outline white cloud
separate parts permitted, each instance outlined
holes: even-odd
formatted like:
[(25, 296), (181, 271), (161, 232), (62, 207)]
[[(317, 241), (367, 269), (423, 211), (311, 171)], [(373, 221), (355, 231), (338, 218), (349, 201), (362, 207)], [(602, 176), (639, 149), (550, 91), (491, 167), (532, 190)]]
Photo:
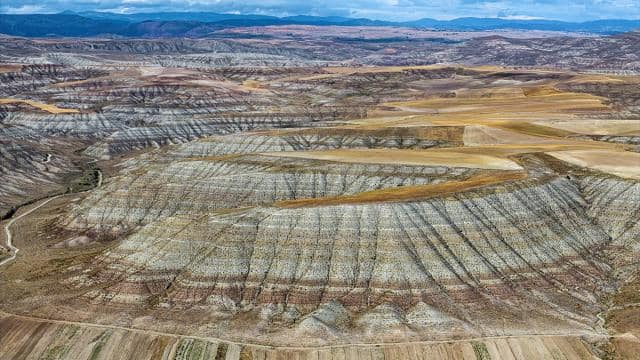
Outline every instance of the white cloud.
[(105, 12), (119, 14), (128, 14), (135, 13), (137, 9), (124, 6), (119, 6), (119, 7), (103, 9), (96, 10), (99, 12)]
[(9, 6), (0, 8), (0, 12), (8, 14), (24, 14), (43, 13), (48, 12), (45, 7), (41, 5), (26, 4), (21, 6), (15, 7), (11, 7)]
[(544, 19), (546, 18), (533, 16), (523, 15), (510, 15), (508, 16), (500, 16), (500, 18), (507, 20), (539, 20)]

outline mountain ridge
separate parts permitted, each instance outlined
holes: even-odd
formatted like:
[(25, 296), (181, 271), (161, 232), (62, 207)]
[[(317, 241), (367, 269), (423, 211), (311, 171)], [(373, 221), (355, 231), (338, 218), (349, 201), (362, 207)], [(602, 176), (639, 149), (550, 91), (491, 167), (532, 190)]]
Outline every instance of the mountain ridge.
[[(223, 28), (280, 25), (353, 26), (369, 26), (402, 27), (447, 31), (529, 30), (586, 33), (605, 35), (623, 33), (640, 28), (640, 20), (625, 20), (621, 19), (599, 20), (577, 23), (552, 20), (516, 20), (496, 18), (478, 18), (468, 17), (449, 20), (440, 20), (425, 18), (413, 21), (398, 22), (333, 16), (325, 17), (302, 15), (279, 17), (263, 15), (225, 14), (209, 12), (169, 12), (122, 14), (95, 11), (81, 12), (64, 11), (56, 14), (30, 14), (24, 15), (0, 14), (0, 32), (8, 35), (34, 37), (51, 36), (94, 36), (107, 34), (126, 37), (145, 36), (197, 36), (205, 32)], [(159, 34), (146, 32), (145, 28), (167, 27), (167, 23), (176, 28), (171, 32)]]

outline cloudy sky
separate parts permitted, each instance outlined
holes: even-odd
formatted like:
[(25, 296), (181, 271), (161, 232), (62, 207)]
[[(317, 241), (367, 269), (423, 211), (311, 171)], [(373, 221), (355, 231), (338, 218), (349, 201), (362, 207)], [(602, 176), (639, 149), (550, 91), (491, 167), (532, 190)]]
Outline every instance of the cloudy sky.
[(389, 20), (411, 20), (425, 17), (443, 19), (472, 16), (479, 17), (497, 17), (519, 19), (541, 18), (574, 21), (581, 21), (610, 18), (640, 19), (640, 0), (0, 0), (0, 13), (49, 13), (67, 10), (80, 11), (90, 10), (128, 13), (158, 11), (205, 11), (283, 16), (300, 14), (326, 16), (334, 15)]

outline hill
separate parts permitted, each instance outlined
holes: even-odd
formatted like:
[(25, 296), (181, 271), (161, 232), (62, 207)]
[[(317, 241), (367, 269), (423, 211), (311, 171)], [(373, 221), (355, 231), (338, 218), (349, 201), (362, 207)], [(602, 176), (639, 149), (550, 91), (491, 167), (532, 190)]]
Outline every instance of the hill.
[[(625, 32), (640, 28), (640, 20), (602, 20), (579, 23), (545, 20), (511, 20), (495, 18), (461, 18), (445, 21), (426, 18), (408, 22), (392, 22), (358, 18), (336, 17), (321, 17), (301, 15), (280, 18), (271, 16), (254, 15), (225, 14), (206, 12), (176, 12), (117, 14), (105, 12), (89, 12), (75, 13), (67, 11), (59, 14), (40, 14), (18, 15), (0, 14), (0, 32), (8, 35), (33, 37), (56, 36), (91, 36), (104, 35), (154, 37), (161, 36), (199, 36), (208, 30), (218, 28), (287, 25), (346, 26), (373, 26), (402, 27), (448, 31), (531, 30), (602, 34), (613, 34)], [(166, 29), (162, 31), (156, 31), (160, 28)]]

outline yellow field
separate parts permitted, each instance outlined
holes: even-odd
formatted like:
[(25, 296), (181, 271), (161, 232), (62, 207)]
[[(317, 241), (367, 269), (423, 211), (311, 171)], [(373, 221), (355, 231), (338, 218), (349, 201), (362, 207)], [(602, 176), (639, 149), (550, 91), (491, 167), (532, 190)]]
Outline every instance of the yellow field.
[(501, 123), (496, 126), (474, 125), (470, 125), (465, 127), (463, 138), (464, 144), (466, 146), (493, 145), (498, 144), (554, 144), (565, 143), (569, 140), (561, 139), (557, 137), (565, 133), (561, 130), (557, 131), (551, 128), (547, 128), (542, 126), (528, 126), (528, 123)]
[(403, 111), (413, 111), (418, 114), (424, 113), (425, 109), (431, 110), (433, 114), (409, 119), (412, 124), (418, 121), (426, 121), (435, 125), (465, 125), (472, 124), (489, 125), (496, 121), (532, 121), (556, 117), (567, 118), (576, 113), (583, 113), (604, 111), (609, 109), (602, 103), (603, 99), (592, 95), (566, 92), (548, 92), (547, 88), (542, 93), (525, 94), (525, 90), (518, 88), (507, 88), (500, 91), (476, 92), (461, 94), (454, 98), (443, 98), (437, 97), (420, 100), (405, 102), (386, 103), (385, 106), (399, 108)]
[(0, 73), (13, 72), (20, 71), (22, 67), (22, 65), (4, 64), (5, 65), (0, 65)]
[(66, 109), (60, 108), (54, 105), (41, 103), (34, 101), (30, 100), (16, 99), (8, 98), (0, 99), (0, 104), (17, 103), (23, 103), (47, 112), (55, 114), (66, 113), (79, 113), (78, 109)]
[[(640, 133), (640, 120), (614, 120), (588, 119), (583, 116), (598, 116), (612, 111), (600, 97), (587, 94), (560, 91), (550, 83), (537, 86), (520, 87), (512, 85), (458, 91), (455, 97), (432, 97), (411, 101), (385, 103), (381, 106), (388, 115), (351, 121), (349, 125), (337, 128), (292, 130), (287, 134), (356, 133), (376, 135), (407, 131), (417, 136), (461, 141), (464, 146), (417, 151), (388, 149), (316, 151), (281, 153), (270, 153), (265, 155), (314, 159), (339, 162), (459, 167), (499, 170), (521, 170), (520, 166), (511, 157), (527, 153), (547, 153), (563, 161), (625, 177), (640, 177), (640, 161), (637, 154), (625, 152), (626, 146), (612, 143), (572, 138), (579, 134), (596, 135), (625, 134)], [(403, 71), (404, 67), (386, 68), (330, 68), (325, 71), (335, 75), (340, 75), (376, 71)], [(594, 80), (587, 76), (576, 76), (585, 81)], [(605, 76), (592, 76), (600, 81), (606, 81)]]
[[(606, 148), (613, 145), (590, 141), (570, 139), (571, 135), (578, 135), (590, 130), (577, 131), (588, 120), (577, 117), (581, 115), (597, 115), (612, 111), (603, 104), (603, 99), (592, 95), (560, 91), (549, 85), (522, 88), (510, 85), (496, 88), (459, 91), (455, 97), (450, 98), (432, 97), (413, 101), (385, 103), (381, 106), (385, 109), (396, 109), (374, 113), (382, 116), (354, 121), (352, 125), (365, 129), (436, 127), (444, 126), (464, 128), (463, 142), (466, 147), (472, 147), (490, 145), (528, 145), (535, 152), (542, 150), (539, 146), (579, 148)], [(612, 124), (605, 128), (609, 132), (635, 131), (637, 124), (629, 122)], [(600, 123), (595, 123), (590, 129), (595, 129)], [(522, 147), (516, 152), (521, 153)]]
[(434, 150), (411, 150), (379, 149), (312, 151), (284, 152), (264, 153), (263, 155), (271, 156), (300, 158), (351, 163), (385, 164), (400, 165), (457, 167), (473, 168), (497, 170), (522, 170), (521, 166), (509, 159), (474, 153), (456, 152), (455, 148), (448, 151)]
[(345, 195), (339, 196), (281, 201), (275, 203), (275, 206), (287, 208), (349, 204), (360, 204), (365, 203), (421, 200), (432, 197), (444, 195), (496, 184), (508, 181), (519, 180), (526, 178), (527, 176), (525, 172), (499, 172), (501, 173), (479, 175), (466, 180), (456, 181), (451, 181), (439, 184), (431, 184), (382, 189), (364, 192), (352, 195)]
[(535, 122), (534, 124), (584, 135), (640, 135), (640, 120), (622, 120), (600, 119), (575, 119), (570, 121), (562, 120), (552, 120)]
[(469, 154), (481, 154), (498, 157), (508, 157), (530, 153), (543, 153), (555, 151), (588, 150), (598, 149), (623, 151), (624, 145), (606, 143), (593, 141), (589, 142), (586, 141), (582, 143), (550, 144), (540, 143), (542, 144), (505, 144), (489, 145), (449, 148), (437, 149), (441, 152), (449, 152)]
[(629, 152), (608, 150), (570, 150), (568, 151), (549, 152), (548, 154), (561, 160), (579, 166), (594, 169), (622, 177), (640, 179), (640, 153)]

